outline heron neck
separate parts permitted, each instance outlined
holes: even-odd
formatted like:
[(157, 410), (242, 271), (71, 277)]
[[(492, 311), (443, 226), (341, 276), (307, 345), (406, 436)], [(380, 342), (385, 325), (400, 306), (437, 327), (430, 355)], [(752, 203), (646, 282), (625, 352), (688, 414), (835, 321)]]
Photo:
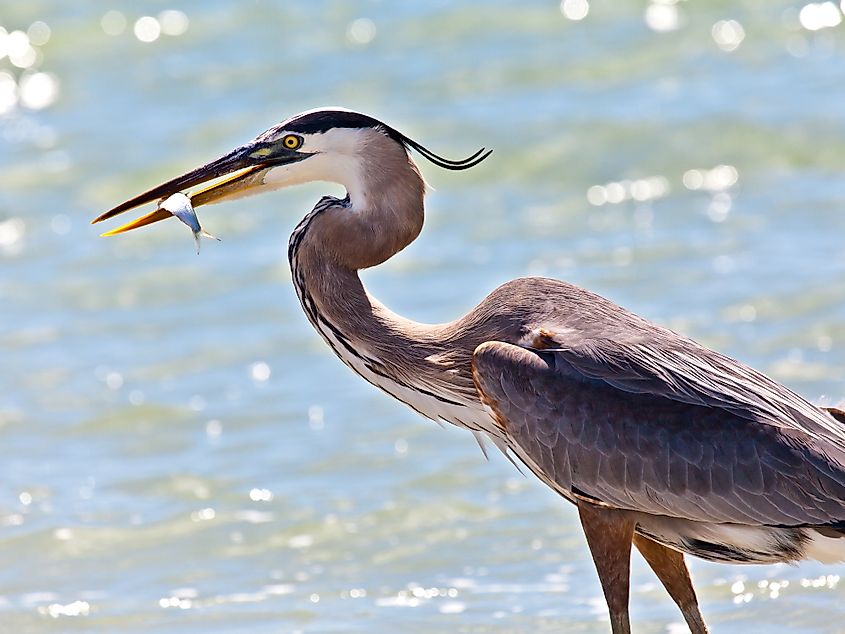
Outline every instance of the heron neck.
[[(335, 208), (320, 212), (318, 207), (291, 236), (289, 254), (293, 280), (305, 312), (312, 324), (323, 334), (324, 329), (364, 350), (372, 349), (374, 355), (378, 348), (385, 346), (399, 347), (418, 346), (424, 341), (431, 341), (436, 327), (408, 320), (392, 312), (367, 292), (356, 269), (347, 265), (344, 260), (362, 258), (355, 253), (363, 248), (360, 244), (348, 244), (354, 241), (351, 235), (343, 246), (344, 252), (339, 255), (325, 244), (334, 242), (327, 234), (336, 230), (333, 225), (342, 213), (346, 216), (343, 220), (347, 235), (361, 229), (353, 226), (361, 222), (360, 214), (342, 207), (345, 201), (337, 201)], [(395, 247), (408, 239), (402, 236), (371, 236), (370, 251), (375, 247), (386, 252), (372, 258), (382, 261), (400, 249)]]
[[(453, 324), (422, 324), (403, 317), (390, 310), (366, 291), (356, 268), (350, 267), (325, 248), (326, 232), (332, 230), (332, 216), (343, 213), (353, 217), (357, 214), (341, 207), (339, 200), (322, 210), (318, 206), (292, 234), (289, 253), (294, 284), (302, 306), (310, 322), (340, 358), (355, 371), (371, 382), (376, 382), (373, 377), (387, 377), (394, 381), (410, 376), (419, 384), (440, 386), (445, 392), (455, 394), (457, 398), (476, 399), (469, 363), (474, 344), (455, 341)], [(401, 244), (406, 238), (393, 237), (394, 244)]]
[[(402, 148), (392, 144), (375, 153), (375, 157), (361, 158), (356, 177), (347, 187), (347, 203), (328, 207), (313, 218), (310, 236), (324, 256), (353, 271), (368, 268), (382, 263), (410, 244), (420, 233), (424, 220), (424, 206), (425, 184), (416, 166)], [(398, 155), (388, 161), (387, 156), (392, 152)]]

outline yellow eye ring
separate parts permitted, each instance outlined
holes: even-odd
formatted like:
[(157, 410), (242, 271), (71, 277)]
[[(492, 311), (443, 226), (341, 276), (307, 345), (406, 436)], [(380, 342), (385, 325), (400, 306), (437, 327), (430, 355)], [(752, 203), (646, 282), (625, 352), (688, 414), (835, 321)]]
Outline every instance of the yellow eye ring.
[(290, 134), (283, 137), (282, 142), (283, 146), (287, 149), (292, 150), (298, 149), (302, 144), (302, 138), (296, 135)]

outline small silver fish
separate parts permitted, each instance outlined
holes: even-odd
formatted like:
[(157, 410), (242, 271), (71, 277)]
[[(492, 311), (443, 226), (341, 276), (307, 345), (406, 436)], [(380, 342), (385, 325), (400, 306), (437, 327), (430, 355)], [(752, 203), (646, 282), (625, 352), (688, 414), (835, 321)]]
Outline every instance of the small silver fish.
[(198, 255), (200, 252), (200, 236), (211, 238), (218, 241), (221, 240), (202, 229), (195, 211), (191, 203), (191, 199), (183, 193), (179, 192), (172, 195), (168, 198), (160, 203), (159, 207), (169, 212), (175, 216), (192, 230), (196, 243)]

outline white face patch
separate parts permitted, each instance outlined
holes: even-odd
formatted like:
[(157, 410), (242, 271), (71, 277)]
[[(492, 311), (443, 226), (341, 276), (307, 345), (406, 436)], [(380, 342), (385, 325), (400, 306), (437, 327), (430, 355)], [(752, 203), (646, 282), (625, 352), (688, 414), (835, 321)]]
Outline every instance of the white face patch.
[[(321, 181), (337, 183), (345, 187), (349, 195), (352, 209), (363, 209), (367, 207), (368, 196), (363, 183), (361, 152), (366, 135), (373, 132), (367, 129), (351, 128), (333, 128), (323, 133), (309, 134), (299, 134), (304, 139), (299, 151), (311, 156), (300, 161), (271, 168), (264, 175), (263, 184), (274, 189), (310, 182)], [(282, 131), (279, 135), (283, 136), (287, 133)]]

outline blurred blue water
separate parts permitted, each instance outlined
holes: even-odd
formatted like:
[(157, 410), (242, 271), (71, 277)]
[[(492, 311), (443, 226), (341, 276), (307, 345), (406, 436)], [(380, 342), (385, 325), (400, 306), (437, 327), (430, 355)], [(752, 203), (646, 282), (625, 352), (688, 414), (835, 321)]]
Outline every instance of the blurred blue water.
[[(202, 223), (224, 243), (207, 243), (198, 259), (188, 231), (174, 220), (122, 237), (100, 240), (89, 219), (127, 197), (221, 154), (296, 111), (322, 105), (342, 105), (376, 115), (445, 155), (463, 156), (484, 144), (496, 153), (478, 169), (456, 175), (421, 166), (432, 187), (425, 233), (400, 256), (364, 276), (370, 290), (394, 309), (424, 322), (452, 319), (508, 278), (536, 273), (569, 279), (765, 370), (812, 399), (836, 403), (845, 396), (845, 262), (840, 237), (845, 231), (845, 107), (845, 25), (825, 27), (798, 2), (683, 3), (591, 2), (585, 19), (569, 20), (578, 2), (360, 3), (217, 2), (77, 4), (42, 0), (3, 7), (0, 23), (0, 196), (0, 470), (0, 628), (4, 631), (403, 631), (522, 632), (607, 630), (601, 593), (571, 507), (496, 456), (486, 463), (469, 435), (423, 422), (349, 373), (320, 341), (299, 311), (284, 257), (287, 234), (320, 195), (338, 190), (322, 183), (207, 210)], [(796, 567), (733, 567), (693, 563), (705, 614), (716, 631), (829, 632), (843, 604), (840, 569), (809, 563)], [(679, 631), (681, 617), (642, 562), (635, 558), (632, 608), (636, 631)]]

